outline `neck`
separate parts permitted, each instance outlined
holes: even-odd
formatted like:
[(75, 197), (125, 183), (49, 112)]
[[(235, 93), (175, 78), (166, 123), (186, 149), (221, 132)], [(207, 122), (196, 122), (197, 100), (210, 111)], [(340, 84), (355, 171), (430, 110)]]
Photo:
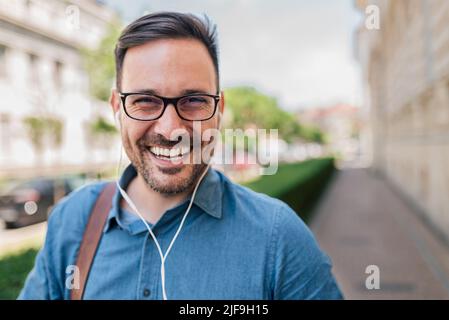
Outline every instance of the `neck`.
[[(154, 225), (162, 216), (166, 211), (174, 207), (184, 201), (193, 190), (186, 190), (185, 192), (173, 195), (164, 195), (150, 188), (139, 173), (136, 178), (132, 180), (128, 186), (126, 191), (129, 196), (130, 197), (144, 219)], [(130, 207), (126, 201), (122, 197), (121, 203), (121, 207), (132, 213), (136, 213)]]

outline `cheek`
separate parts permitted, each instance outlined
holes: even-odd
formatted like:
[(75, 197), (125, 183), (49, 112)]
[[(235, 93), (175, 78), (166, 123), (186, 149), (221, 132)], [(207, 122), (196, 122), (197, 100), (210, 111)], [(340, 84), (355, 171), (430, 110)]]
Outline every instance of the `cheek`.
[(211, 119), (204, 122), (202, 126), (202, 130), (214, 129), (218, 129), (218, 119), (215, 117)]
[(203, 122), (201, 126), (201, 138), (203, 143), (207, 143), (211, 142), (211, 140), (214, 134), (216, 134), (215, 130), (217, 130), (217, 126), (218, 126), (216, 119), (210, 119), (210, 120)]
[(126, 124), (124, 127), (125, 130), (122, 130), (122, 139), (126, 139), (131, 146), (132, 147), (134, 147), (139, 139), (141, 139), (145, 135), (148, 130), (147, 126), (138, 125), (134, 124), (130, 125), (131, 124)]

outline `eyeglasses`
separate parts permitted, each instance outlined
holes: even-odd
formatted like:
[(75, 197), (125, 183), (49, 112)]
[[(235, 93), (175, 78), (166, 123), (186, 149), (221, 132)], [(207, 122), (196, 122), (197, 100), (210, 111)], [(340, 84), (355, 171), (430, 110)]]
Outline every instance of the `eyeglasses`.
[(151, 94), (133, 93), (120, 93), (120, 95), (124, 109), (127, 116), (135, 120), (146, 121), (156, 120), (161, 117), (169, 104), (172, 104), (175, 108), (178, 115), (181, 119), (191, 121), (203, 121), (212, 118), (215, 113), (220, 96), (200, 93), (195, 93), (173, 98), (169, 98)]

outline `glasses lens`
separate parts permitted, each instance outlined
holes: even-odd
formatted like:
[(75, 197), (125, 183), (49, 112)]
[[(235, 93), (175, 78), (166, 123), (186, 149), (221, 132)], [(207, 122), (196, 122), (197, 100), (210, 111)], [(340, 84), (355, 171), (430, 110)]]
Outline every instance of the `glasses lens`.
[(126, 110), (131, 117), (142, 120), (148, 120), (156, 118), (160, 115), (163, 110), (164, 105), (162, 100), (156, 97), (148, 95), (133, 94), (127, 96), (125, 102), (125, 106)]
[(185, 97), (178, 101), (178, 111), (183, 118), (190, 120), (203, 120), (209, 118), (213, 115), (215, 107), (215, 100), (213, 97), (202, 95), (194, 95)]

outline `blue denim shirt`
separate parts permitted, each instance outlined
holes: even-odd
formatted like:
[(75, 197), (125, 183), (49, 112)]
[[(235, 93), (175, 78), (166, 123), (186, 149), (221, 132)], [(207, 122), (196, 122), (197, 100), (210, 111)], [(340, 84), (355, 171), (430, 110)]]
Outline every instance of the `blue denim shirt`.
[[(327, 255), (321, 250), (309, 229), (289, 206), (280, 201), (233, 183), (220, 172), (210, 169), (199, 187), (191, 210), (179, 235), (166, 260), (166, 292), (169, 299), (341, 299), (342, 295), (331, 272), (331, 264)], [(161, 262), (156, 247), (143, 222), (131, 219), (125, 224), (119, 204), (121, 196), (116, 192), (112, 205), (85, 289), (84, 299), (162, 299), (160, 271)], [(71, 194), (57, 205), (49, 219), (45, 244), (36, 257), (35, 266), (28, 276), (24, 287), (18, 299), (69, 299), (70, 292), (66, 285), (67, 278), (74, 271), (66, 267), (74, 265), (89, 214), (105, 182), (84, 187)], [(151, 226), (161, 246), (161, 251), (165, 252), (187, 208), (189, 199), (165, 212), (158, 222)], [(121, 187), (125, 188), (136, 175), (134, 167), (128, 166), (120, 180)]]

